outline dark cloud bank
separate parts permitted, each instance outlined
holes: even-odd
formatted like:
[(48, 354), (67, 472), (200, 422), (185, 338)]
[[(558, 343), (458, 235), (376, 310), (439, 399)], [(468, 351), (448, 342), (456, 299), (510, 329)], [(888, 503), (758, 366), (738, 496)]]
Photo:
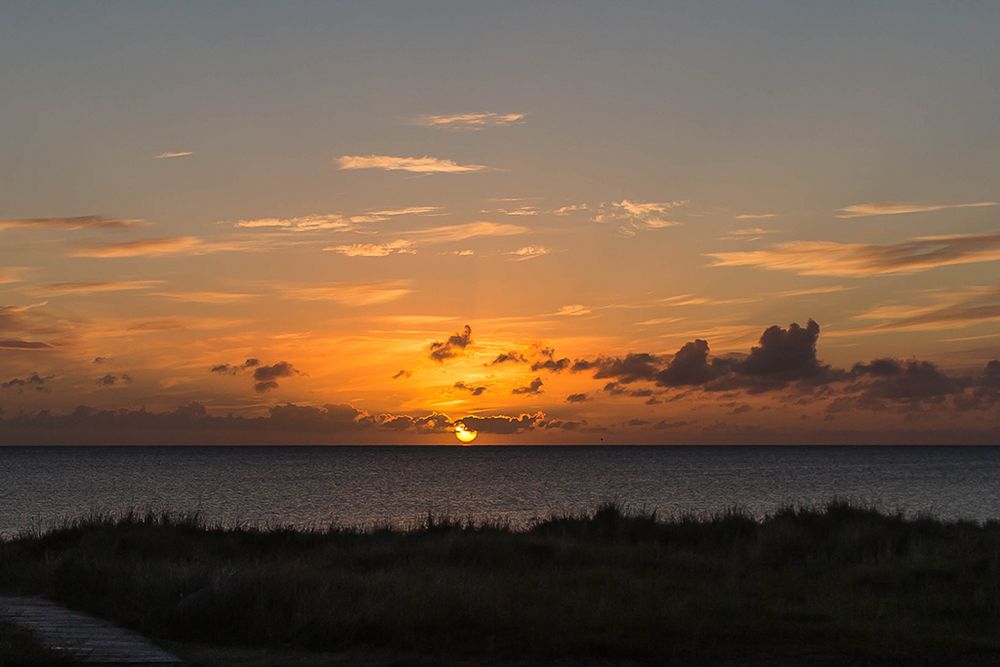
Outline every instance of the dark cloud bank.
[(549, 421), (542, 412), (512, 416), (499, 415), (483, 416), (472, 415), (454, 419), (443, 413), (431, 413), (420, 417), (388, 414), (371, 414), (345, 404), (330, 404), (319, 407), (291, 404), (272, 406), (264, 416), (254, 417), (211, 415), (204, 405), (193, 402), (168, 412), (153, 412), (141, 409), (100, 410), (82, 405), (69, 414), (57, 415), (45, 410), (32, 414), (20, 414), (0, 418), (0, 444), (281, 444), (382, 442), (407, 442), (414, 436), (439, 434), (446, 443), (459, 420), (469, 428), (488, 434), (512, 435), (539, 429), (563, 428), (569, 430), (577, 428), (582, 422)]
[[(504, 353), (487, 365), (521, 364), (536, 372), (587, 374), (602, 382), (605, 396), (643, 399), (646, 404), (674, 403), (678, 406), (708, 402), (731, 407), (730, 416), (752, 413), (752, 397), (767, 397), (775, 411), (812, 406), (807, 421), (796, 424), (791, 417), (779, 418), (769, 427), (695, 423), (672, 407), (669, 420), (651, 406), (645, 419), (633, 418), (622, 426), (654, 434), (692, 426), (708, 438), (718, 432), (726, 442), (880, 442), (1000, 444), (1000, 360), (992, 360), (981, 369), (951, 373), (926, 360), (885, 357), (855, 363), (849, 368), (836, 368), (819, 360), (816, 349), (821, 327), (810, 319), (805, 325), (771, 326), (764, 331), (757, 344), (744, 354), (711, 355), (707, 340), (691, 340), (671, 355), (642, 352), (575, 360), (557, 357), (551, 347)], [(456, 419), (439, 412), (420, 416), (367, 413), (348, 405), (307, 406), (291, 404), (272, 406), (266, 415), (257, 417), (211, 415), (203, 405), (192, 403), (170, 412), (156, 413), (144, 410), (98, 410), (82, 406), (63, 416), (44, 411), (32, 414), (0, 415), (0, 443), (293, 443), (418, 442), (427, 434), (447, 434), (458, 421), (485, 434), (512, 435), (543, 431), (611, 432), (610, 427), (552, 418), (541, 412), (513, 415), (469, 415)], [(266, 365), (255, 358), (236, 365), (220, 364), (210, 370), (219, 375), (251, 375), (255, 391), (264, 392), (276, 387), (278, 380), (300, 373), (286, 361)], [(463, 353), (472, 343), (470, 327), (428, 347), (431, 358), (441, 361)], [(35, 374), (5, 382), (7, 390), (47, 388), (48, 377)], [(543, 380), (538, 377), (513, 392), (532, 397), (542, 393)], [(480, 395), (487, 387), (459, 382), (452, 388)], [(562, 404), (584, 404), (592, 396), (580, 393), (567, 396)], [(868, 423), (850, 430), (841, 421), (861, 415)], [(580, 437), (581, 442), (595, 441), (594, 435)], [(898, 428), (898, 417), (909, 426)]]

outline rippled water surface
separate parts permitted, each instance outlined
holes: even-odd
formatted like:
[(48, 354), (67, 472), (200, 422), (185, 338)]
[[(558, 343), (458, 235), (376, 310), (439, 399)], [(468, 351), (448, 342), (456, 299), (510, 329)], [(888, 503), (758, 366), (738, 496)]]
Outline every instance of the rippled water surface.
[(610, 498), (668, 514), (689, 512), (705, 514), (737, 505), (761, 516), (784, 504), (818, 504), (836, 496), (912, 512), (927, 511), (944, 518), (1000, 519), (1000, 447), (526, 447), (0, 447), (0, 532), (7, 534), (26, 528), (37, 528), (94, 510), (153, 509), (197, 510), (213, 521), (308, 525), (330, 523), (412, 522), (429, 511), (461, 517), (505, 517), (517, 523), (554, 512), (585, 511)]

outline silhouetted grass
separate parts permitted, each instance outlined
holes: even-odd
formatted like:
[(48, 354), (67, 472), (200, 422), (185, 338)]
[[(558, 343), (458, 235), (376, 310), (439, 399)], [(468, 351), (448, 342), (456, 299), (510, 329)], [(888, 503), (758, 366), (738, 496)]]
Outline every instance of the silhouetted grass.
[(912, 518), (835, 501), (822, 509), (786, 508), (760, 521), (736, 509), (709, 518), (663, 517), (610, 504), (582, 516), (554, 516), (517, 531), (501, 521), (479, 523), (430, 516), (413, 528), (311, 529), (211, 526), (196, 515), (151, 514), (91, 515), (48, 532), (24, 535), (0, 544), (0, 590), (42, 595), (113, 619), (156, 638), (180, 643), (262, 649), (432, 656), (433, 661), (587, 660), (666, 664), (791, 661), (797, 664), (1000, 663), (1000, 525)]
[(23, 628), (7, 622), (0, 622), (0, 667), (57, 667), (61, 665), (76, 664), (61, 655), (43, 649), (35, 640), (31, 633)]

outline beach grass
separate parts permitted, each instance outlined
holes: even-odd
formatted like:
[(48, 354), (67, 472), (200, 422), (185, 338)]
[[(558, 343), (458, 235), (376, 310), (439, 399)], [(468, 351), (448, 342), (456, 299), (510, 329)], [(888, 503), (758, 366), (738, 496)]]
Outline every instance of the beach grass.
[(268, 653), (356, 656), (357, 664), (1000, 664), (1000, 524), (913, 517), (835, 501), (822, 508), (786, 508), (759, 520), (736, 509), (711, 517), (663, 517), (610, 503), (584, 515), (546, 517), (520, 529), (498, 520), (478, 522), (429, 516), (414, 526), (296, 528), (210, 525), (195, 514), (141, 513), (87, 516), (47, 531), (25, 534), (0, 542), (0, 591), (43, 596), (114, 620), (189, 654), (196, 664), (252, 663), (265, 665)]

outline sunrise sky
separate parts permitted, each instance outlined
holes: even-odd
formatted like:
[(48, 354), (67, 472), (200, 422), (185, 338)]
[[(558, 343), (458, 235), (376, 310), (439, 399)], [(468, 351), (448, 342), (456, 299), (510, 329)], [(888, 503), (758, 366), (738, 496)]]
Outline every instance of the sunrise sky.
[(456, 421), (480, 432), (476, 443), (1000, 443), (1000, 361), (1000, 300), (1000, 60), (998, 3), (869, 2), (840, 13), (836, 3), (394, 3), (22, 3), (5, 3), (0, 33), (0, 442), (207, 442), (453, 443)]

